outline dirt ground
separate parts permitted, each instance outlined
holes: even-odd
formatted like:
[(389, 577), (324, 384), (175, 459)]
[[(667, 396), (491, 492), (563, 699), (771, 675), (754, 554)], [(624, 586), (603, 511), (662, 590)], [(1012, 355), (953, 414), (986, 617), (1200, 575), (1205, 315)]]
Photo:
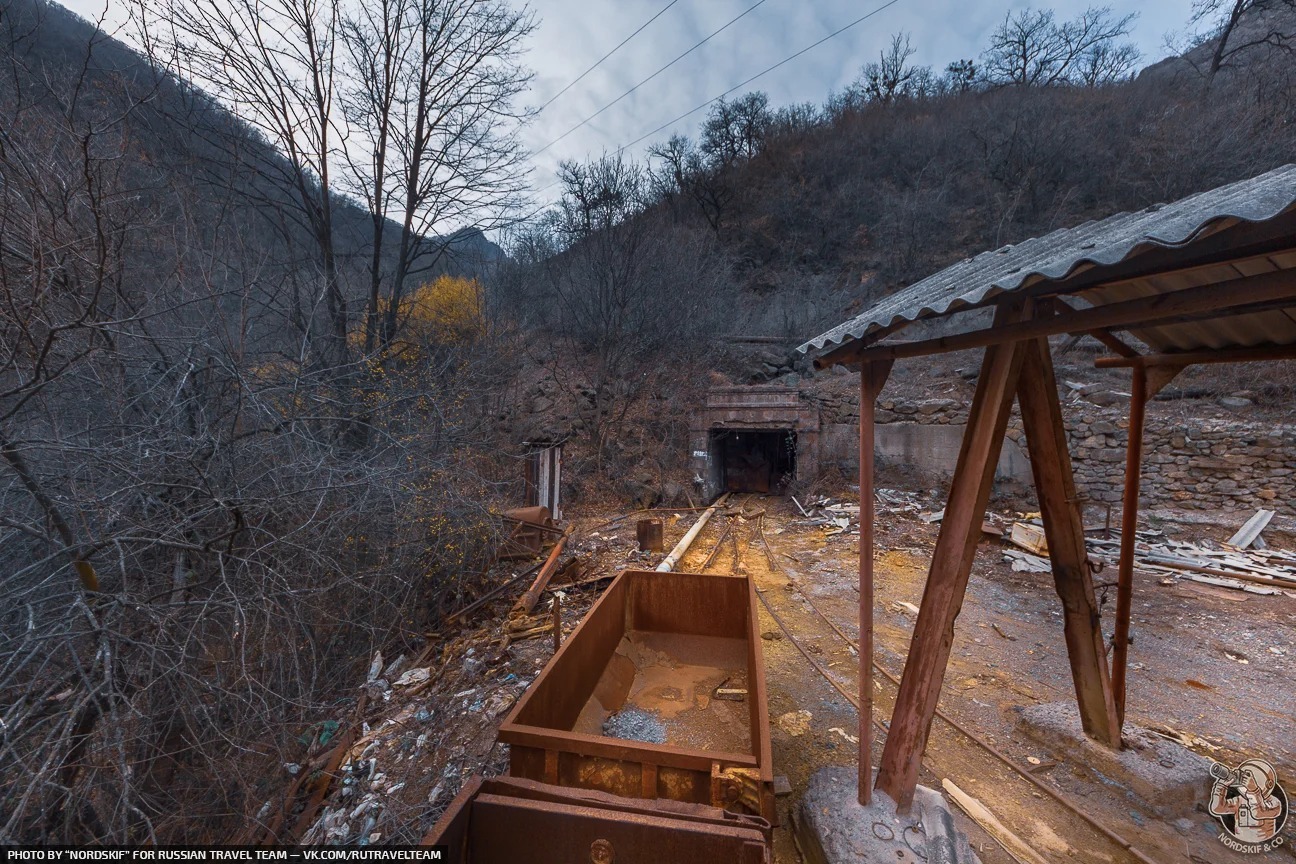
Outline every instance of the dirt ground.
[[(808, 524), (787, 498), (741, 495), (730, 511), (764, 512), (763, 518), (722, 517), (705, 529), (678, 570), (700, 570), (730, 521), (735, 523), (709, 568), (750, 574), (768, 607), (760, 610), (776, 773), (787, 775), (793, 791), (779, 802), (784, 825), (776, 834), (776, 862), (800, 861), (790, 836), (788, 815), (818, 767), (856, 762), (857, 712), (784, 634), (769, 609), (848, 694), (858, 692), (858, 660), (850, 641), (857, 637), (857, 533), (827, 536), (821, 527)], [(1291, 682), (1296, 659), (1296, 599), (1228, 591), (1190, 583), (1164, 586), (1159, 575), (1139, 573), (1136, 580), (1127, 723), (1190, 734), (1200, 755), (1234, 764), (1252, 755), (1269, 759), (1283, 778), (1296, 777), (1296, 703)], [(1051, 754), (1017, 730), (1017, 710), (1024, 705), (1073, 700), (1058, 599), (1049, 574), (1013, 572), (999, 552), (1001, 541), (988, 538), (980, 548), (960, 618), (940, 704), (941, 709), (1017, 762), (1020, 768), (1069, 795), (1086, 812), (1156, 862), (1247, 860), (1220, 845), (1216, 820), (1199, 809), (1159, 814), (1131, 793)], [(937, 788), (946, 777), (987, 805), (1000, 820), (1050, 860), (1106, 862), (1131, 860), (1128, 853), (938, 718), (933, 725), (920, 783)], [(899, 602), (920, 604), (927, 568), (939, 528), (908, 513), (888, 514), (880, 507), (876, 567), (876, 662), (896, 677), (902, 672), (914, 618)], [(1013, 860), (983, 831), (960, 813), (956, 816), (986, 864)], [(887, 678), (875, 674), (875, 720), (889, 719), (896, 688)], [(668, 546), (693, 520), (686, 514), (667, 529)], [(879, 760), (885, 729), (876, 729), (873, 760)], [(1223, 525), (1217, 530), (1223, 540), (1234, 529)], [(767, 553), (760, 539), (759, 524), (770, 547)]]
[[(1134, 860), (1128, 852), (1022, 778), (1027, 772), (1065, 795), (1153, 861), (1210, 863), (1249, 859), (1219, 844), (1217, 822), (1201, 809), (1158, 813), (1130, 791), (1047, 751), (1017, 729), (1017, 710), (1028, 705), (1073, 700), (1060, 609), (1049, 573), (1016, 573), (1001, 559), (1002, 540), (986, 537), (978, 552), (942, 692), (939, 708), (1012, 759), (1013, 771), (939, 718), (933, 722), (920, 782), (937, 789), (946, 777), (985, 805), (1050, 862), (1120, 862)], [(826, 765), (856, 763), (857, 711), (842, 693), (857, 694), (858, 533), (830, 535), (808, 522), (786, 497), (741, 495), (701, 533), (677, 570), (738, 571), (752, 576), (759, 591), (775, 773), (787, 776), (793, 791), (778, 800), (782, 826), (775, 832), (775, 861), (799, 862), (788, 820), (813, 772)], [(1283, 596), (1260, 596), (1188, 583), (1164, 586), (1159, 575), (1136, 572), (1127, 722), (1187, 736), (1199, 754), (1231, 764), (1256, 755), (1272, 761), (1288, 789), (1296, 792), (1296, 600)], [(495, 728), (553, 651), (549, 636), (505, 644), (498, 638), (514, 591), (440, 635), (433, 682), (411, 698), (397, 689), (384, 711), (367, 719), (371, 743), (355, 752), (365, 772), (334, 807), (337, 836), (357, 830), (356, 801), (367, 801), (377, 842), (418, 840), (469, 776), (507, 771), (507, 748), (494, 742)], [(919, 605), (938, 526), (879, 504), (874, 618), (877, 663), (894, 677), (901, 674), (915, 617), (901, 603)], [(569, 548), (586, 561), (577, 586), (561, 586), (564, 634), (574, 629), (610, 578), (622, 569), (651, 567), (659, 557), (635, 551), (634, 519), (602, 509), (567, 513), (575, 529)], [(874, 763), (879, 759), (896, 688), (883, 674), (874, 675)], [(956, 820), (986, 864), (1009, 864), (1013, 859), (977, 825), (956, 810)], [(670, 548), (695, 521), (697, 513), (664, 511), (666, 546)], [(1225, 539), (1237, 526), (1199, 524), (1180, 529), (1193, 539)], [(1268, 860), (1293, 860), (1291, 840)], [(921, 506), (936, 511), (944, 502), (923, 497)], [(1114, 595), (1103, 611), (1109, 629)], [(547, 617), (548, 593), (536, 610)], [(1160, 524), (1173, 537), (1174, 523)]]

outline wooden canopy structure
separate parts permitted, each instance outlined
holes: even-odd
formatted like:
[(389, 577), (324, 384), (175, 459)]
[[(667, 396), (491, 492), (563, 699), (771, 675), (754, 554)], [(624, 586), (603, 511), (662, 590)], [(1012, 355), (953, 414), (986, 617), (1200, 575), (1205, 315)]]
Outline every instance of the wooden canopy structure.
[[(1189, 364), (1296, 359), (1296, 164), (1175, 202), (1115, 216), (977, 255), (902, 290), (801, 347), (822, 369), (839, 363), (860, 368), (860, 803), (870, 800), (873, 625), (873, 448), (875, 403), (895, 360), (977, 348), (985, 349), (981, 369), (875, 784), (905, 810), (909, 809), (952, 644), (954, 625), (963, 602), (997, 463), (1014, 398), (1020, 409), (1057, 592), (1064, 610), (1064, 633), (1083, 731), (1109, 747), (1121, 747), (1145, 404)], [(1114, 632), (1109, 664), (1093, 585), (1048, 338), (1064, 334), (1090, 334), (1111, 351), (1095, 365), (1131, 369), (1132, 387)], [(979, 322), (967, 329), (914, 342), (889, 338), (917, 321), (958, 318)]]

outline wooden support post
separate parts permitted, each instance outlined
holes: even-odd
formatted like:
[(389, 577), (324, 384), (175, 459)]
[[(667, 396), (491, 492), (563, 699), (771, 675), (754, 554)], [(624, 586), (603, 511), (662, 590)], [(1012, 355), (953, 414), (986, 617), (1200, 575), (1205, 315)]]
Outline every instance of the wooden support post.
[(860, 536), (859, 547), (859, 633), (858, 656), (859, 664), (858, 799), (861, 806), (868, 806), (871, 800), (872, 782), (872, 713), (873, 691), (872, 665), (873, 653), (873, 609), (874, 587), (873, 575), (875, 506), (874, 487), (874, 435), (876, 401), (893, 365), (889, 360), (861, 365), (859, 416), (860, 420), (859, 435)]
[(558, 653), (561, 647), (562, 637), (562, 623), (561, 598), (559, 594), (554, 594), (552, 601), (552, 627), (553, 649), (554, 654)]
[(1132, 368), (1132, 388), (1122, 507), (1121, 541), (1118, 562), (1117, 591), (1113, 641), (1112, 679), (1118, 722), (1123, 726), (1126, 698), (1126, 679), (1133, 584), (1133, 573), (1140, 488), (1144, 418), (1148, 393), (1147, 368), (1141, 364)]
[[(952, 644), (954, 622), (960, 612), (1003, 439), (1023, 357), (1019, 342), (1011, 342), (987, 347), (943, 519), (885, 745), (876, 786), (894, 799), (900, 812), (908, 812)], [(1023, 319), (1022, 306), (1002, 305), (995, 316), (996, 327)]]
[(1120, 731), (1102, 632), (1099, 607), (1094, 592), (1072, 468), (1048, 340), (1041, 338), (1023, 344), (1024, 357), (1018, 388), (1018, 398), (1048, 547), (1055, 587), (1064, 607), (1064, 631), (1083, 731), (1090, 737), (1112, 748), (1120, 747)]

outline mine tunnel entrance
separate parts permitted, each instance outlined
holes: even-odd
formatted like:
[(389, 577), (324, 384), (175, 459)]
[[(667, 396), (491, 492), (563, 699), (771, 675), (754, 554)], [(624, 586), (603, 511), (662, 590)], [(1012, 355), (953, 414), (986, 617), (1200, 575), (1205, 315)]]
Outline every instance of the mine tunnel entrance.
[(731, 492), (782, 492), (795, 477), (797, 447), (795, 431), (784, 429), (712, 429), (709, 434), (709, 458), (714, 488)]

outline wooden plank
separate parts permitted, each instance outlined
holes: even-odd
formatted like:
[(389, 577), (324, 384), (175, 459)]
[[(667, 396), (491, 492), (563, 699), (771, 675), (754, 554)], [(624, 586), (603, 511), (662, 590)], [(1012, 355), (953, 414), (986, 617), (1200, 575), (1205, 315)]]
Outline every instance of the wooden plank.
[(1033, 338), (1103, 329), (1144, 329), (1182, 321), (1260, 311), (1296, 304), (1296, 273), (1288, 269), (1093, 307), (1045, 318), (996, 324), (989, 328), (920, 341), (862, 348), (850, 341), (815, 361), (819, 369), (837, 363), (856, 363), (887, 359), (893, 360), (976, 348)]
[(1037, 556), (1048, 557), (1049, 549), (1046, 532), (1038, 527), (1016, 521), (1011, 527), (1008, 538), (1012, 543)]
[(1092, 584), (1082, 520), (1076, 502), (1078, 498), (1057, 389), (1055, 375), (1047, 340), (1040, 338), (1026, 346), (1018, 396), (1031, 466), (1038, 497), (1054, 584), (1064, 610), (1064, 633), (1082, 727), (1087, 735), (1108, 746), (1119, 747), (1121, 738), (1101, 625), (1100, 610)]
[(1247, 548), (1256, 540), (1275, 515), (1275, 511), (1260, 509), (1227, 541), (1227, 545), (1242, 549)]
[[(942, 523), (884, 748), (876, 786), (892, 798), (901, 812), (908, 812), (952, 644), (954, 622), (960, 612), (969, 577), (1019, 375), (1023, 353), (1019, 342), (986, 349)], [(1023, 318), (1022, 306), (1004, 305), (995, 315), (995, 327), (1006, 326)]]
[(892, 365), (889, 360), (861, 366), (859, 453), (860, 514), (858, 623), (859, 627), (858, 663), (859, 708), (858, 715), (858, 802), (867, 807), (871, 801), (873, 712), (873, 688), (872, 665), (874, 650), (873, 638), (875, 507), (874, 481), (875, 417), (876, 401), (889, 375)]
[(946, 777), (942, 782), (943, 788), (964, 812), (990, 834), (993, 839), (1019, 864), (1049, 864), (1044, 858), (1024, 841), (1000, 822), (1000, 820), (979, 801), (966, 793)]

